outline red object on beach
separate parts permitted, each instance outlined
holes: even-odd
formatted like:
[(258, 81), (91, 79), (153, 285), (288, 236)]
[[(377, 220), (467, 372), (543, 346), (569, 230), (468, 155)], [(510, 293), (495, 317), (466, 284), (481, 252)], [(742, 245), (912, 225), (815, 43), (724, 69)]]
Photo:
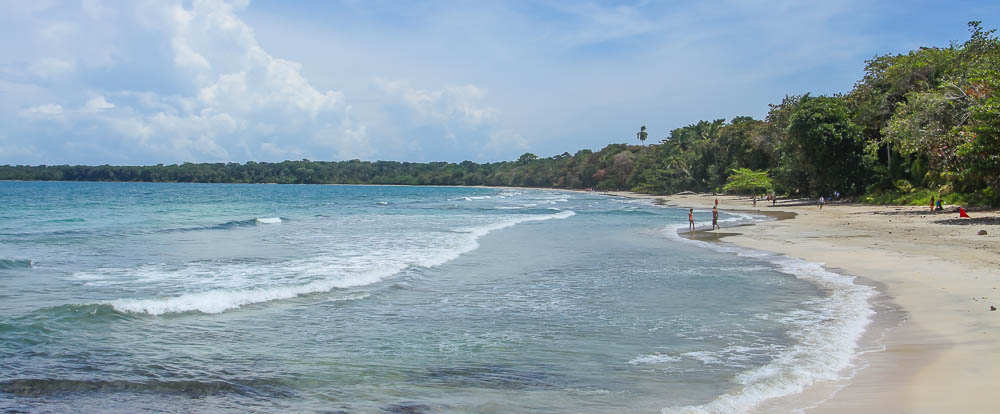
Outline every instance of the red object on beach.
[(962, 207), (959, 207), (959, 212), (960, 218), (962, 217), (967, 218), (971, 218)]

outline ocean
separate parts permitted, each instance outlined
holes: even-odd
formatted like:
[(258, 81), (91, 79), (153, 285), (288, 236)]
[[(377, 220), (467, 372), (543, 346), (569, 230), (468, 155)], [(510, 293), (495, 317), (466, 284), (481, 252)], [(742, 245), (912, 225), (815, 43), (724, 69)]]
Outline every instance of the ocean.
[[(876, 290), (813, 263), (720, 243), (691, 240), (685, 232), (688, 211), (594, 193), (495, 188), (372, 186), (39, 182), (0, 182), (0, 412), (87, 412), (572, 413), (744, 412), (819, 383), (843, 379), (855, 364), (859, 342), (874, 314), (871, 303)], [(722, 212), (723, 225), (752, 224), (764, 217)], [(696, 210), (696, 221), (707, 228), (712, 213)]]

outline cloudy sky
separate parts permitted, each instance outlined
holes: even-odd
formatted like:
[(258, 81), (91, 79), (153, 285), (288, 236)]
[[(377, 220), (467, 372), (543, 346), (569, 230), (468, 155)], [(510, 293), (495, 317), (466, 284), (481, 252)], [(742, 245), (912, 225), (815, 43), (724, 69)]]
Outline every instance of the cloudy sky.
[(879, 54), (904, 52), (922, 45), (942, 46), (967, 39), (966, 22), (981, 19), (988, 28), (1000, 26), (1000, 1), (834, 1), (764, 0), (628, 2), (540, 1), (363, 1), (196, 0), (192, 1), (0, 0), (0, 164), (146, 164), (186, 162), (311, 160), (492, 161), (513, 159), (526, 151), (546, 156), (634, 140), (637, 126), (647, 124), (653, 140), (660, 140), (672, 129), (700, 120), (749, 115), (759, 118), (786, 94), (847, 92), (862, 73), (864, 60)]

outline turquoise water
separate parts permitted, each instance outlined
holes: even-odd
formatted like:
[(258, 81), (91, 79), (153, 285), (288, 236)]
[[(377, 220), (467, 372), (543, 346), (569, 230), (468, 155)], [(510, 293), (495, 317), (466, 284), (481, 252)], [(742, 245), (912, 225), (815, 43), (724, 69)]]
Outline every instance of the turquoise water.
[[(686, 227), (686, 211), (596, 194), (481, 188), (24, 182), (0, 182), (0, 409), (57, 412), (271, 412), (276, 411), (389, 413), (634, 412), (741, 412), (772, 398), (792, 394), (818, 381), (838, 378), (850, 365), (861, 333), (871, 316), (871, 289), (810, 263), (679, 237), (676, 229)], [(722, 213), (723, 223), (752, 222), (752, 217)], [(710, 212), (696, 212), (698, 221), (707, 224)]]

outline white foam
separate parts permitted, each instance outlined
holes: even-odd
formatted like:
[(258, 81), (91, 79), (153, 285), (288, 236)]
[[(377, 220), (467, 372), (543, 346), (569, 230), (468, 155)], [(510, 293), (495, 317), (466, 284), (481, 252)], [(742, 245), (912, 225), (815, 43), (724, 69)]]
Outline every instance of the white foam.
[(257, 224), (278, 224), (282, 222), (282, 219), (278, 217), (272, 217), (268, 218), (256, 218), (255, 220)]
[[(296, 277), (323, 277), (318, 280), (301, 284), (272, 285), (246, 289), (232, 288), (215, 289), (159, 298), (137, 299), (124, 298), (106, 302), (119, 311), (155, 315), (186, 312), (219, 313), (251, 304), (288, 299), (307, 294), (331, 291), (335, 289), (371, 285), (396, 274), (411, 266), (433, 267), (443, 264), (479, 247), (478, 239), (491, 232), (527, 222), (569, 218), (574, 215), (573, 211), (566, 210), (555, 214), (522, 216), (500, 222), (455, 230), (465, 239), (440, 248), (410, 252), (402, 251), (391, 253), (384, 252), (380, 255), (342, 258), (336, 257), (297, 261), (285, 266), (280, 270)], [(244, 283), (244, 279), (262, 272), (273, 274), (278, 270), (271, 265), (261, 266), (249, 264), (234, 267), (226, 282), (238, 286)], [(159, 276), (179, 271), (158, 269), (145, 269), (140, 273)], [(195, 266), (180, 273), (200, 272)]]
[[(796, 343), (778, 350), (773, 360), (766, 365), (739, 374), (735, 380), (744, 386), (740, 389), (723, 395), (704, 405), (663, 408), (662, 413), (737, 413), (749, 411), (767, 400), (799, 393), (818, 382), (842, 379), (844, 372), (849, 375), (858, 354), (858, 343), (874, 315), (870, 300), (877, 293), (873, 287), (855, 284), (854, 277), (834, 273), (824, 269), (821, 263), (815, 263), (726, 244), (709, 243), (683, 238), (676, 232), (688, 226), (681, 224), (667, 227), (664, 231), (668, 238), (690, 243), (715, 250), (771, 262), (779, 271), (813, 283), (828, 292), (828, 296), (804, 302), (801, 308), (780, 317), (781, 321), (793, 327), (788, 333)], [(699, 353), (688, 356), (709, 364), (719, 362), (719, 354)]]
[(338, 288), (344, 288), (367, 285), (378, 281), (403, 269), (383, 269), (349, 277), (321, 280), (301, 285), (284, 286), (254, 289), (214, 290), (192, 293), (171, 297), (148, 299), (120, 299), (108, 302), (116, 310), (125, 312), (158, 315), (196, 311), (210, 314), (219, 313), (251, 304), (278, 300), (289, 299), (305, 294), (329, 291)]
[(673, 356), (661, 354), (652, 354), (648, 355), (642, 355), (634, 358), (626, 363), (633, 365), (656, 364), (660, 364), (679, 361), (683, 358), (677, 356)]

